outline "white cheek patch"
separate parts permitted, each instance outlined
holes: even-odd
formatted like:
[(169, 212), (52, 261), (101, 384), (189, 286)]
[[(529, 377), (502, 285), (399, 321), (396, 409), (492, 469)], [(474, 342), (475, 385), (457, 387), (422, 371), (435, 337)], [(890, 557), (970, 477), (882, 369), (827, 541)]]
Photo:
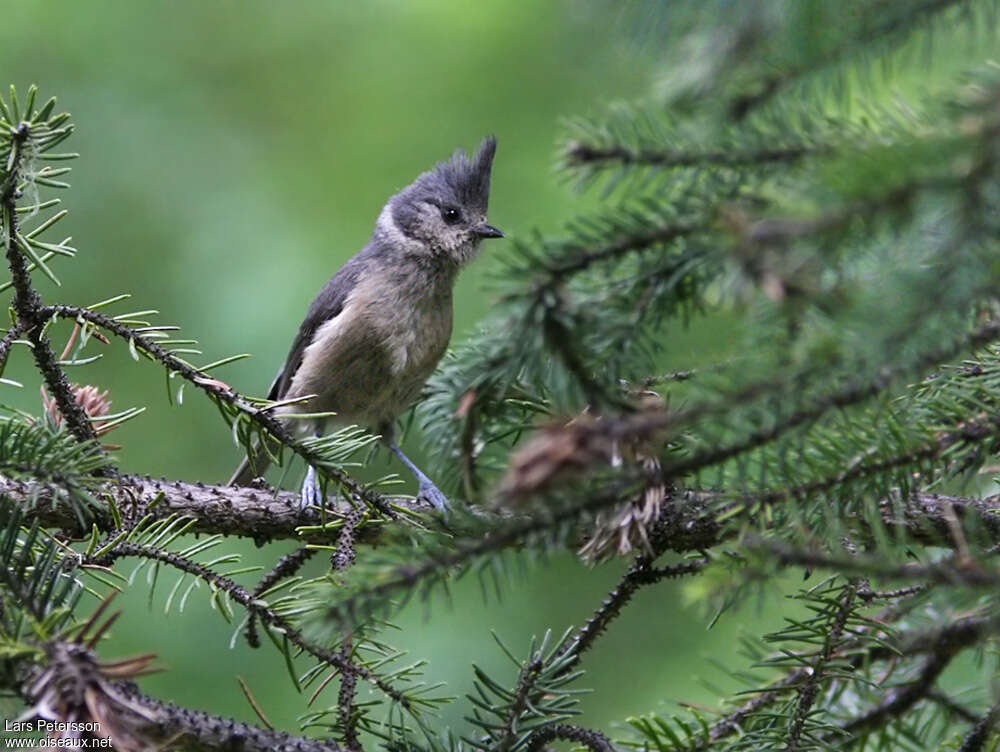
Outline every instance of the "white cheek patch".
[(414, 253), (426, 253), (427, 249), (424, 244), (408, 236), (398, 227), (392, 214), (390, 202), (382, 210), (376, 222), (376, 228), (382, 239), (400, 251)]

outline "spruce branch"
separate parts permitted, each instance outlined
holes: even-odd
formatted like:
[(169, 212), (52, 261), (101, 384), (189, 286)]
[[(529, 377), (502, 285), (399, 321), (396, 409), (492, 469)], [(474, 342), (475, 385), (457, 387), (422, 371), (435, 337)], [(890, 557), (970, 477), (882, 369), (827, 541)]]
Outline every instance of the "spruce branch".
[[(331, 496), (327, 501), (327, 528), (315, 510), (300, 510), (296, 492), (218, 486), (122, 474), (91, 489), (94, 499), (106, 499), (136, 519), (161, 520), (177, 516), (192, 520), (190, 532), (243, 536), (258, 541), (292, 539), (327, 543), (336, 538), (340, 527), (336, 520), (348, 517), (355, 509), (347, 501)], [(921, 544), (951, 545), (951, 513), (981, 529), (993, 543), (1000, 543), (1000, 499), (978, 499), (917, 492), (905, 498), (902, 504), (887, 498), (879, 504), (885, 524)], [(730, 522), (719, 523), (720, 517), (731, 519), (744, 503), (719, 507), (719, 492), (676, 491), (654, 525), (665, 549), (681, 553), (706, 550), (734, 536), (739, 528)], [(469, 550), (454, 551), (444, 568), (486, 552), (508, 548), (538, 532), (574, 518), (591, 506), (598, 509), (622, 498), (613, 494), (590, 501), (584, 508), (571, 507), (552, 517), (541, 515), (533, 519), (491, 517), (480, 509), (480, 519), (490, 520), (490, 536), (469, 544)], [(82, 534), (71, 502), (51, 484), (1, 477), (0, 495), (31, 510), (30, 514), (45, 526)], [(372, 544), (385, 537), (387, 526), (361, 523), (355, 526), (355, 543)], [(93, 508), (93, 522), (101, 532), (110, 533), (117, 529), (110, 511), (98, 505)], [(409, 515), (430, 511), (427, 505), (402, 497), (390, 499), (392, 504)], [(420, 579), (421, 573), (409, 567), (403, 581), (411, 585)], [(672, 576), (673, 570), (666, 569), (663, 576)]]
[(957, 752), (979, 752), (984, 749), (995, 729), (997, 722), (1000, 717), (1000, 705), (993, 705), (978, 721), (973, 728), (964, 738)]
[(800, 63), (765, 77), (759, 82), (755, 91), (748, 91), (733, 97), (727, 109), (735, 120), (745, 120), (749, 115), (775, 99), (781, 92), (793, 85), (836, 65), (861, 47), (884, 46), (883, 54), (887, 54), (907, 40), (916, 29), (930, 20), (935, 20), (950, 8), (964, 4), (965, 0), (914, 0), (913, 2), (899, 3), (899, 8), (868, 25), (863, 25), (849, 31), (839, 43), (830, 49), (808, 57)]
[(836, 612), (832, 615), (822, 649), (811, 664), (808, 677), (799, 689), (796, 703), (788, 728), (786, 740), (786, 749), (792, 752), (799, 749), (802, 742), (803, 732), (819, 692), (820, 683), (826, 679), (826, 668), (843, 636), (846, 624), (854, 606), (858, 585), (855, 580), (844, 586)]
[(927, 699), (933, 702), (946, 710), (951, 714), (964, 721), (974, 725), (982, 719), (960, 702), (941, 690), (936, 689), (928, 693)]
[[(798, 428), (814, 423), (828, 413), (864, 403), (885, 392), (900, 376), (919, 374), (953, 357), (962, 350), (980, 348), (1000, 337), (1000, 320), (991, 320), (973, 330), (902, 363), (882, 367), (873, 378), (848, 384), (839, 389), (822, 393), (787, 414), (776, 417), (770, 426), (752, 431), (729, 443), (716, 444), (681, 458), (664, 461), (658, 472), (662, 483), (675, 482), (687, 475), (727, 462), (747, 453), (765, 447)], [(592, 423), (593, 430), (602, 440), (613, 443), (646, 441), (662, 432), (676, 433), (718, 414), (732, 411), (738, 404), (756, 399), (763, 393), (788, 386), (790, 382), (761, 382), (748, 386), (717, 402), (696, 405), (679, 411), (653, 409), (619, 417), (610, 416)], [(532, 486), (521, 489), (517, 481), (517, 467), (509, 471), (508, 493), (515, 495), (533, 490)], [(908, 464), (927, 458), (921, 453), (908, 454), (899, 458), (899, 464)], [(779, 500), (779, 496), (771, 492), (766, 503)], [(579, 432), (583, 423), (573, 423), (572, 430)], [(552, 337), (554, 341), (566, 341), (565, 331), (562, 336)], [(830, 487), (841, 484), (846, 476), (832, 483)], [(952, 439), (942, 450), (952, 446), (957, 439)], [(593, 391), (600, 386), (591, 385)]]
[(570, 668), (575, 667), (583, 654), (593, 646), (598, 638), (605, 632), (612, 621), (618, 617), (638, 590), (666, 579), (673, 579), (696, 574), (707, 565), (708, 560), (704, 558), (695, 559), (674, 565), (656, 568), (651, 565), (656, 555), (643, 555), (637, 557), (635, 561), (619, 582), (610, 592), (588, 620), (576, 633), (566, 647), (567, 654), (572, 654), (572, 662)]
[(954, 555), (943, 560), (927, 564), (895, 564), (879, 556), (836, 556), (813, 550), (791, 547), (776, 541), (751, 539), (745, 543), (752, 550), (763, 551), (780, 566), (801, 566), (810, 569), (828, 570), (854, 576), (873, 576), (889, 580), (916, 580), (938, 584), (963, 585), (979, 587), (997, 587), (1000, 583), (1000, 573), (977, 562), (961, 559)]
[(879, 704), (875, 707), (844, 724), (841, 730), (848, 735), (856, 736), (883, 725), (893, 718), (899, 716), (931, 693), (939, 677), (958, 653), (958, 649), (945, 649), (932, 655), (924, 661), (916, 677), (902, 688), (890, 690)]
[[(146, 516), (154, 521), (180, 515), (193, 521), (190, 531), (247, 537), (259, 542), (287, 539), (328, 543), (335, 537), (341, 523), (355, 508), (348, 500), (330, 495), (324, 516), (315, 510), (301, 510), (296, 493), (268, 488), (217, 486), (202, 483), (151, 478), (147, 476), (123, 475), (88, 487), (90, 495), (99, 502), (104, 499), (138, 519)], [(31, 510), (31, 515), (47, 526), (66, 531), (68, 535), (77, 536), (88, 534), (91, 521), (102, 533), (116, 530), (111, 508), (97, 502), (89, 510), (93, 518), (83, 526), (70, 499), (54, 483), (19, 479), (0, 475), (0, 494)], [(382, 526), (363, 520), (356, 526), (356, 542), (371, 544), (382, 535)], [(394, 508), (411, 514), (427, 513), (430, 507), (411, 498), (401, 497), (388, 500)], [(402, 518), (397, 524), (406, 525)]]
[(2, 208), (6, 254), (15, 292), (13, 305), (18, 317), (18, 321), (29, 341), (36, 364), (71, 433), (81, 442), (95, 442), (96, 434), (85, 412), (75, 399), (69, 384), (45, 333), (49, 315), (32, 283), (21, 244), (17, 211), (18, 188), (28, 145), (31, 141), (33, 124), (21, 121), (10, 131), (11, 147), (3, 183), (0, 189), (0, 204)]
[(863, 581), (859, 587), (857, 593), (859, 599), (869, 605), (876, 601), (885, 600), (892, 600), (909, 597), (930, 590), (933, 585), (923, 584), (910, 586), (888, 591), (873, 591), (867, 582)]
[[(572, 275), (577, 274), (598, 264), (666, 244), (704, 230), (707, 225), (703, 222), (677, 222), (643, 227), (637, 231), (618, 234), (599, 247), (593, 248), (581, 248), (574, 244), (567, 245), (565, 257), (542, 265), (546, 278), (531, 288), (527, 294), (536, 299), (541, 299)], [(530, 273), (537, 276), (538, 268), (531, 268)]]
[[(932, 664), (941, 656), (949, 656), (945, 662), (962, 650), (975, 646), (1000, 633), (1000, 621), (994, 616), (978, 616), (961, 618), (945, 625), (924, 630), (914, 629), (896, 633), (890, 642), (881, 637), (886, 628), (881, 625), (894, 623), (899, 614), (887, 610), (871, 620), (868, 626), (855, 630), (851, 638), (844, 640), (832, 654), (831, 659), (841, 659), (846, 663), (845, 670), (856, 670), (876, 662), (891, 661), (920, 656), (930, 656), (927, 664)], [(716, 721), (698, 741), (688, 747), (688, 752), (704, 752), (723, 739), (739, 733), (751, 718), (779, 702), (809, 679), (813, 668), (807, 664), (790, 669), (780, 678), (757, 690), (756, 695)], [(922, 686), (912, 699), (913, 703), (935, 691), (932, 686)], [(882, 712), (868, 719), (873, 723), (890, 720), (892, 713)], [(898, 695), (893, 694), (885, 700), (887, 704)], [(842, 736), (837, 738), (838, 744), (844, 740)], [(871, 636), (881, 638), (870, 642)]]
[(125, 541), (114, 545), (110, 550), (95, 558), (83, 557), (80, 562), (85, 565), (108, 566), (118, 559), (124, 557), (137, 557), (169, 564), (179, 570), (195, 576), (225, 593), (228, 597), (254, 615), (262, 622), (277, 629), (295, 646), (344, 674), (349, 674), (367, 681), (405, 709), (410, 710), (410, 701), (406, 695), (365, 667), (344, 659), (340, 654), (309, 641), (300, 630), (245, 588), (229, 578), (219, 574), (207, 567), (178, 554), (152, 546)]
[[(293, 576), (318, 550), (304, 545), (291, 553), (281, 557), (275, 565), (258, 583), (253, 592), (253, 596), (260, 596), (283, 579)], [(260, 644), (255, 613), (251, 612), (248, 616), (245, 634), (248, 644), (254, 648), (258, 648)]]
[(737, 150), (691, 152), (637, 148), (624, 145), (597, 146), (573, 140), (565, 149), (564, 156), (568, 167), (578, 167), (582, 166), (604, 168), (612, 164), (631, 166), (636, 165), (669, 169), (675, 168), (709, 166), (728, 167), (752, 166), (775, 163), (794, 163), (811, 154), (823, 152), (806, 146), (741, 151)]
[(534, 732), (529, 739), (526, 748), (526, 752), (541, 752), (549, 743), (559, 740), (576, 742), (592, 752), (615, 752), (615, 748), (607, 737), (600, 732), (566, 723), (561, 723), (544, 727)]
[(44, 316), (89, 322), (114, 335), (125, 340), (208, 395), (211, 399), (234, 408), (310, 464), (341, 486), (353, 497), (362, 500), (386, 516), (393, 517), (394, 513), (381, 495), (357, 481), (344, 471), (323, 461), (322, 455), (294, 437), (290, 430), (264, 407), (257, 406), (225, 384), (203, 373), (165, 348), (153, 339), (114, 318), (90, 309), (76, 306), (56, 305), (40, 307), (40, 311)]
[[(337, 701), (338, 717), (338, 724), (341, 728), (343, 741), (346, 749), (352, 752), (359, 752), (362, 748), (358, 732), (358, 711), (356, 707), (356, 675), (342, 672)], [(340, 654), (344, 661), (350, 662), (353, 648), (353, 642), (349, 634), (343, 638)]]
[(269, 752), (280, 749), (290, 752), (340, 752), (336, 745), (278, 731), (266, 729), (200, 711), (190, 710), (149, 696), (139, 691), (134, 683), (121, 677), (135, 676), (145, 669), (151, 656), (112, 663), (99, 662), (89, 648), (76, 642), (55, 641), (45, 645), (46, 661), (26, 670), (17, 690), (37, 717), (79, 724), (96, 724), (100, 732), (71, 732), (79, 747), (88, 739), (100, 739), (102, 734), (109, 735), (116, 749), (130, 752), (152, 749), (174, 749), (197, 750), (239, 749), (245, 752)]
[(522, 716), (530, 705), (529, 697), (535, 694), (536, 683), (544, 667), (544, 662), (541, 656), (536, 653), (525, 662), (519, 674), (507, 712), (501, 722), (501, 732), (495, 743), (494, 749), (498, 752), (510, 752), (518, 738), (520, 731), (519, 726)]
[(17, 321), (12, 324), (0, 339), (0, 374), (5, 367), (12, 347), (16, 340), (20, 339), (27, 332), (27, 327), (23, 321)]

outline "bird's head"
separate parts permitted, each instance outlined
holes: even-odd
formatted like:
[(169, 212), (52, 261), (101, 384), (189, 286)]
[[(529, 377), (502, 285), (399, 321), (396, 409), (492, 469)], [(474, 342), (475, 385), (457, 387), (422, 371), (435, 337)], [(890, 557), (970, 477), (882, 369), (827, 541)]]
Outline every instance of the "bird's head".
[(408, 246), (433, 256), (449, 260), (460, 265), (474, 257), (482, 239), (504, 237), (501, 231), (486, 222), (492, 164), (496, 148), (496, 138), (485, 138), (471, 159), (463, 150), (458, 150), (450, 160), (439, 163), (431, 170), (420, 175), (413, 183), (391, 198), (381, 221), (391, 221), (394, 230), (406, 237)]

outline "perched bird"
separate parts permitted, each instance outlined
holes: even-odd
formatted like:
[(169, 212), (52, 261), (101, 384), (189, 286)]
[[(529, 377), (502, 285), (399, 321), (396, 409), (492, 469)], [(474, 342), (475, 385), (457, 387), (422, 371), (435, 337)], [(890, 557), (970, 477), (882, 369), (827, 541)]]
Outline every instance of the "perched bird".
[[(371, 428), (416, 477), (419, 485), (418, 497), (444, 511), (448, 499), (400, 449), (394, 441), (394, 421), (416, 398), (447, 348), (452, 328), (452, 290), (458, 271), (477, 254), (482, 239), (504, 237), (501, 231), (487, 223), (487, 208), (496, 139), (489, 136), (470, 159), (461, 149), (450, 160), (440, 163), (388, 200), (378, 217), (371, 240), (339, 269), (314, 298), (267, 398), (281, 401), (313, 396), (301, 403), (277, 409), (289, 413), (334, 412), (336, 423), (361, 425)], [(258, 447), (242, 463), (229, 483), (244, 486), (267, 469), (269, 454)], [(314, 468), (310, 467), (300, 493), (303, 506), (319, 503), (320, 496)], [(288, 421), (296, 429), (321, 435), (327, 422), (318, 418)]]

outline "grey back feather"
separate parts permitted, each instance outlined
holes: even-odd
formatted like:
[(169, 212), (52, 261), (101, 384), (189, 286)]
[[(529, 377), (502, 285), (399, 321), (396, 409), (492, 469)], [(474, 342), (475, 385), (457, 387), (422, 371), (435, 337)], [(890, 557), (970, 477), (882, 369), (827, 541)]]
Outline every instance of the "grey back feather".
[(294, 340), (284, 364), (273, 382), (268, 396), (269, 400), (280, 400), (287, 394), (288, 388), (301, 363), (305, 349), (312, 341), (316, 331), (322, 324), (338, 315), (342, 310), (346, 300), (364, 269), (372, 252), (370, 244), (340, 268), (323, 287), (312, 302)]

